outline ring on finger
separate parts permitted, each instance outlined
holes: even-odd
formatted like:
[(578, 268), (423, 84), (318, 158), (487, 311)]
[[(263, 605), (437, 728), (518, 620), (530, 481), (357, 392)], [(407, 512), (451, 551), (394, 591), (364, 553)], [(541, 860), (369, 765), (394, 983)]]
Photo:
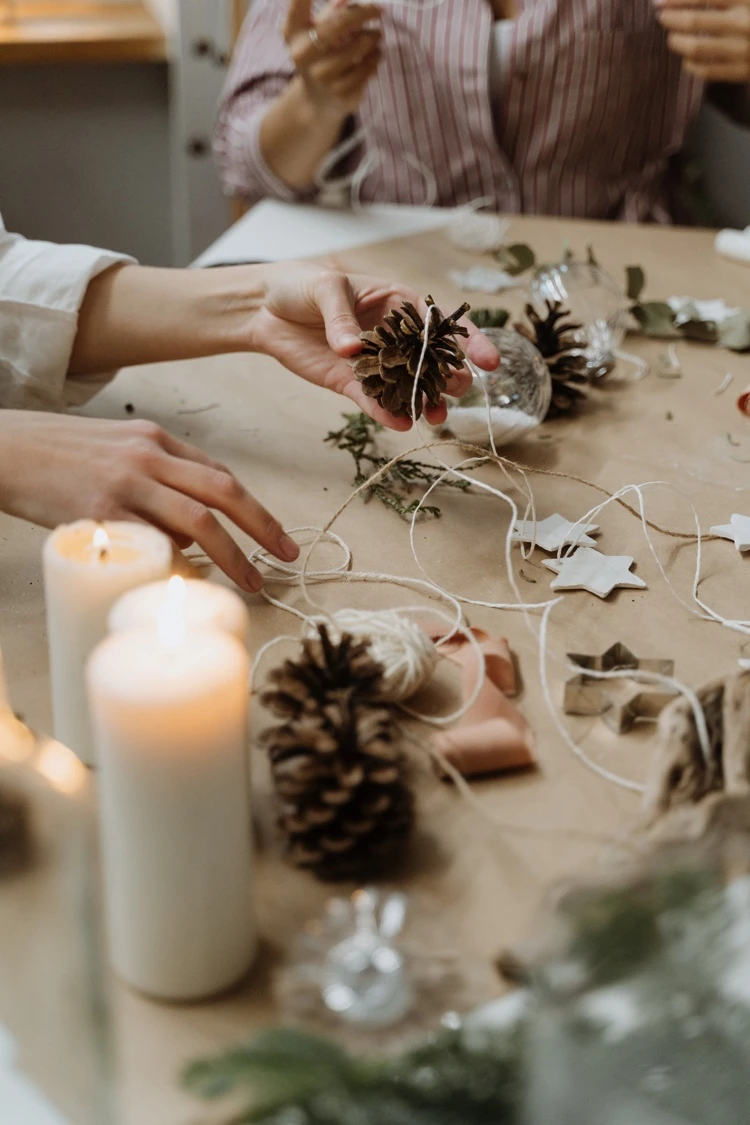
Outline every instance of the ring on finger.
[(308, 35), (313, 46), (321, 50), (325, 48), (325, 45), (316, 27), (311, 27), (308, 31)]

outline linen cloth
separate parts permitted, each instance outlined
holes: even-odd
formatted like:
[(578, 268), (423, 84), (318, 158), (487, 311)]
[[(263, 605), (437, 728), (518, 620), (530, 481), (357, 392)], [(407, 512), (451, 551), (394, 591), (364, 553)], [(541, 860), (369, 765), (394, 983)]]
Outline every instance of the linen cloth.
[(7, 231), (0, 215), (0, 408), (58, 410), (85, 402), (112, 377), (111, 373), (88, 377), (68, 377), (67, 372), (77, 328), (78, 313), (90, 280), (117, 263), (133, 262), (129, 256), (82, 245), (61, 245), (29, 240)]
[[(669, 221), (668, 159), (681, 149), (686, 133), (703, 97), (703, 83), (686, 75), (655, 17), (652, 0), (519, 0), (519, 17), (504, 22), (500, 36), (493, 36), (494, 17), (487, 0), (446, 0), (427, 9), (396, 3), (383, 5), (384, 57), (376, 76), (369, 82), (354, 126), (364, 130), (364, 140), (350, 160), (350, 167), (369, 157), (373, 166), (361, 185), (361, 201), (423, 205), (429, 186), (423, 167), (435, 181), (437, 206), (454, 206), (487, 197), (494, 210), (590, 218)], [(258, 133), (264, 114), (295, 73), (281, 33), (289, 0), (253, 0), (231, 65), (219, 113), (215, 149), (227, 191), (254, 202), (267, 195), (286, 200), (309, 198), (310, 193), (291, 191), (263, 161)]]

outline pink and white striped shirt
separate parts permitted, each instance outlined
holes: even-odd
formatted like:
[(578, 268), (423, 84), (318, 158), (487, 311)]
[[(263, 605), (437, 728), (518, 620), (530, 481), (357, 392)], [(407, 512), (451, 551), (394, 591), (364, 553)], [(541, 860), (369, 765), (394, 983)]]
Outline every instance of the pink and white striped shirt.
[[(487, 0), (448, 0), (428, 9), (386, 4), (383, 9), (384, 57), (362, 100), (356, 123), (365, 136), (352, 161), (371, 158), (359, 195), (364, 202), (425, 203), (426, 181), (420, 166), (427, 166), (436, 182), (436, 205), (452, 206), (489, 196), (498, 211), (640, 221), (670, 221), (668, 161), (679, 150), (703, 96), (703, 84), (685, 74), (655, 17), (652, 0), (519, 0), (517, 18), (504, 24), (493, 52), (494, 16)], [(216, 150), (227, 191), (254, 201), (268, 195), (290, 200), (304, 197), (284, 184), (265, 163), (258, 143), (262, 117), (295, 72), (281, 34), (288, 0), (253, 0), (229, 74), (217, 125)]]

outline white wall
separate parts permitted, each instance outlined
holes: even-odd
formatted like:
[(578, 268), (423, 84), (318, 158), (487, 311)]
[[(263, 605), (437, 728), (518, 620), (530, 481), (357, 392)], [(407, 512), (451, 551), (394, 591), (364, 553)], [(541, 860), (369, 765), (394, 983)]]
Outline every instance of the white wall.
[(171, 207), (168, 73), (166, 64), (140, 65), (0, 67), (0, 207), (7, 226), (31, 237), (91, 243), (130, 253), (149, 264), (170, 264), (173, 259)]

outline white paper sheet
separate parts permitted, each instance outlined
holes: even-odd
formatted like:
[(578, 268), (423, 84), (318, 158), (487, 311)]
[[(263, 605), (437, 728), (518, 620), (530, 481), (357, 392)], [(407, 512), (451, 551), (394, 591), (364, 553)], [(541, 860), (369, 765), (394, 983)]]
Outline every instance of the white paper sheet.
[(14, 1068), (17, 1056), (17, 1045), (8, 1031), (0, 1024), (0, 1125), (69, 1125), (66, 1119), (55, 1109), (32, 1083)]
[(311, 205), (293, 204), (272, 200), (263, 200), (223, 235), (192, 264), (198, 268), (232, 263), (284, 261), (329, 254), (380, 241), (384, 241), (446, 226), (456, 217), (455, 209), (379, 205), (365, 208), (358, 212), (329, 209)]

